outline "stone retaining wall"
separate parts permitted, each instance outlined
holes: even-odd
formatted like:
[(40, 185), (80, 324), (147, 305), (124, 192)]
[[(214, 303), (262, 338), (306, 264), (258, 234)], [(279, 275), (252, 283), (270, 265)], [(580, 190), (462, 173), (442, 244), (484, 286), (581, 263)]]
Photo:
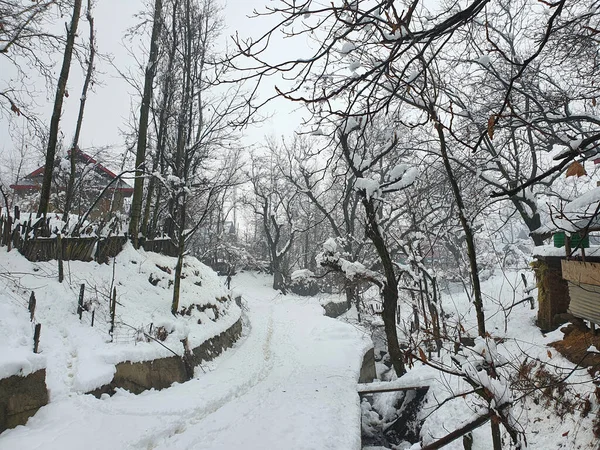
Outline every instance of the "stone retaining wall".
[(375, 357), (374, 348), (370, 348), (364, 355), (359, 377), (359, 383), (370, 383), (377, 378), (376, 368), (375, 363)]
[(0, 380), (0, 433), (9, 428), (13, 428), (19, 425), (23, 425), (27, 422), (28, 418), (34, 415), (40, 408), (48, 403), (48, 393), (45, 381), (46, 375), (45, 369), (41, 369), (25, 377), (15, 375)]
[(88, 393), (99, 397), (105, 393), (112, 395), (116, 388), (123, 388), (135, 394), (151, 389), (159, 390), (168, 387), (175, 382), (181, 383), (190, 380), (193, 375), (193, 368), (203, 362), (210, 361), (234, 344), (241, 335), (242, 329), (241, 318), (235, 324), (225, 331), (196, 347), (186, 359), (174, 356), (147, 361), (133, 363), (128, 361), (117, 364), (115, 374), (111, 383)]

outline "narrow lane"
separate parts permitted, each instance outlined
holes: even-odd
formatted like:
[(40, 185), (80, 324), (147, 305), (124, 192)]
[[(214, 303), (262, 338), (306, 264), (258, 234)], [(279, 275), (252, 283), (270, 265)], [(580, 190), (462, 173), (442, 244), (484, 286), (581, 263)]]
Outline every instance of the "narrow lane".
[(158, 392), (150, 391), (137, 396), (122, 391), (111, 398), (98, 400), (90, 396), (76, 395), (42, 408), (27, 425), (5, 433), (0, 438), (0, 449), (78, 449), (250, 449), (331, 449), (348, 450), (360, 448), (360, 419), (356, 383), (363, 354), (369, 344), (364, 334), (350, 325), (324, 317), (316, 299), (306, 299), (278, 294), (266, 286), (267, 278), (250, 274), (242, 274), (234, 279), (234, 288), (243, 295), (248, 305), (249, 333), (236, 347), (220, 357), (214, 370), (186, 383)]

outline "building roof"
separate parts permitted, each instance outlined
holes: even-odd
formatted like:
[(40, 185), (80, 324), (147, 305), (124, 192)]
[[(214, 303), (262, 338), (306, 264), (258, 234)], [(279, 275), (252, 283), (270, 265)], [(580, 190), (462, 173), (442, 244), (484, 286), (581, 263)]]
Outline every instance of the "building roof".
[[(10, 186), (13, 190), (36, 190), (40, 189), (40, 184), (34, 179), (43, 175), (45, 171), (45, 166), (42, 166), (32, 172)], [(96, 171), (112, 181), (118, 178), (116, 174), (89, 155), (77, 148), (76, 151), (79, 158), (87, 165), (93, 166)], [(127, 183), (121, 179), (118, 179), (110, 189), (114, 189), (119, 191), (128, 196), (132, 194), (134, 189)], [(70, 156), (71, 151), (67, 152)]]

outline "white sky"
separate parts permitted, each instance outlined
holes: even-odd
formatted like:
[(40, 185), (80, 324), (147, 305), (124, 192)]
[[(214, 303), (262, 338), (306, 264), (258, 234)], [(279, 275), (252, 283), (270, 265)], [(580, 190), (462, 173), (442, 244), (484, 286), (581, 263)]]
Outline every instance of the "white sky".
[[(88, 95), (80, 143), (82, 149), (94, 147), (112, 147), (114, 153), (121, 153), (124, 148), (124, 138), (121, 132), (129, 129), (127, 123), (132, 108), (138, 108), (139, 95), (106, 60), (98, 60), (96, 66), (98, 83)], [(98, 52), (112, 55), (113, 64), (122, 72), (135, 71), (135, 60), (128, 51), (135, 46), (128, 42), (124, 44), (123, 37), (127, 29), (136, 23), (135, 14), (143, 9), (146, 2), (139, 0), (97, 0), (94, 10)], [(261, 10), (269, 0), (228, 0), (223, 13), (226, 29), (221, 37), (222, 45), (231, 45), (231, 35), (238, 31), (241, 36), (257, 35), (264, 23), (261, 19), (248, 19), (254, 8)], [(301, 114), (292, 112), (298, 107), (282, 100), (276, 102), (268, 108), (267, 113), (275, 116), (259, 128), (253, 127), (245, 131), (244, 144), (264, 142), (264, 135), (289, 135), (301, 124)], [(69, 97), (64, 99), (63, 112), (60, 128), (67, 143), (72, 139), (77, 115), (84, 74), (80, 66), (75, 62), (71, 69), (68, 85)], [(54, 93), (53, 89), (46, 93), (43, 81), (37, 80), (34, 84), (37, 91), (42, 93), (37, 99), (39, 116), (45, 123), (49, 124)], [(7, 120), (0, 117), (0, 160), (4, 166), (18, 144), (9, 137), (9, 130)], [(6, 64), (0, 57), (0, 80), (11, 75)], [(35, 152), (26, 162), (31, 167), (41, 162), (41, 154)], [(78, 34), (87, 37), (88, 31), (87, 21), (81, 19)], [(275, 51), (283, 51), (288, 57), (290, 50), (284, 43), (275, 43)], [(58, 54), (52, 57), (55, 61), (55, 70), (57, 78), (62, 55)], [(58, 26), (64, 29), (64, 23), (69, 17), (62, 17)], [(21, 120), (13, 121), (13, 127)]]

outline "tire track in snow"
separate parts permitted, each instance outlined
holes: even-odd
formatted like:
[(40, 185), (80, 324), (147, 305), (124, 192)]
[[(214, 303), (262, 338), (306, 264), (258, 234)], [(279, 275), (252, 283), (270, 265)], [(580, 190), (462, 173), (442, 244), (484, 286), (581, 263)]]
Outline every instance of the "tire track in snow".
[[(294, 390), (303, 384), (303, 377), (317, 378), (316, 374), (304, 372), (303, 368), (310, 367), (299, 355), (308, 343), (308, 336), (313, 335), (313, 327), (301, 320), (301, 310), (305, 309), (308, 304), (300, 302), (289, 304), (276, 297), (270, 300), (273, 304), (270, 309), (270, 316), (267, 331), (269, 346), (265, 345), (263, 354), (271, 360), (271, 370), (253, 386), (242, 394), (231, 399), (220, 408), (178, 429), (169, 436), (165, 436), (153, 446), (146, 448), (154, 450), (213, 449), (221, 449), (218, 442), (222, 434), (230, 431), (230, 423), (222, 420), (223, 416), (236, 417), (238, 422), (251, 422), (253, 418), (261, 416), (261, 412), (272, 407), (272, 398), (289, 389)], [(210, 415), (222, 412), (221, 417), (211, 419)], [(200, 425), (201, 433), (193, 429), (196, 425)], [(286, 410), (286, 403), (281, 403), (279, 408)], [(274, 339), (277, 343), (276, 348), (269, 342)], [(191, 436), (182, 437), (187, 430)]]
[[(152, 450), (166, 443), (173, 437), (184, 432), (233, 401), (247, 394), (257, 385), (266, 379), (273, 368), (272, 351), (273, 323), (273, 305), (268, 307), (268, 316), (265, 335), (262, 344), (263, 364), (261, 364), (258, 371), (246, 378), (245, 382), (238, 385), (217, 398), (197, 406), (185, 414), (181, 411), (174, 412), (170, 415), (178, 418), (176, 422), (171, 424), (164, 429), (146, 436), (137, 442), (132, 444), (129, 448), (136, 449)], [(205, 387), (200, 385), (193, 388), (200, 394), (204, 393)], [(245, 344), (236, 349), (236, 354), (245, 351)], [(244, 356), (256, 355), (253, 351), (249, 351)], [(255, 323), (251, 329), (260, 330)], [(198, 380), (201, 385), (202, 378)], [(258, 316), (259, 312), (252, 315)], [(243, 360), (236, 363), (241, 364)], [(242, 364), (240, 368), (246, 366)]]

